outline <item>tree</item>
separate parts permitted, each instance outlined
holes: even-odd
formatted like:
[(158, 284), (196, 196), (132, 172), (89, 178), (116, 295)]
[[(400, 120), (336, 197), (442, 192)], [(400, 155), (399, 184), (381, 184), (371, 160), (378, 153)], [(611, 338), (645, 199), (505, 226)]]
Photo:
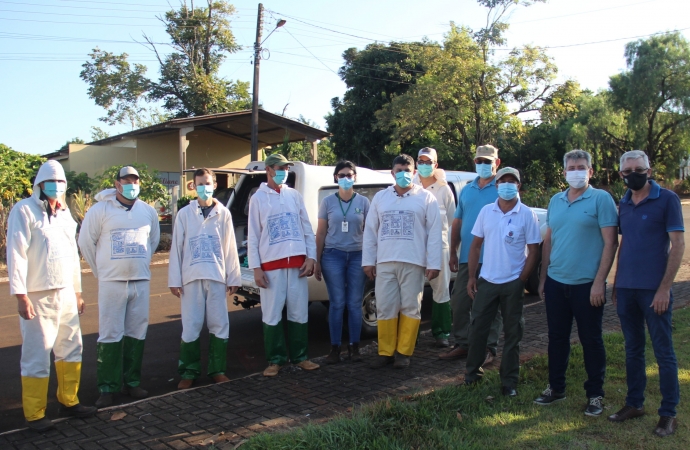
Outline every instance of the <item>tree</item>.
[(0, 144), (0, 202), (5, 206), (11, 205), (22, 199), (31, 195), (33, 191), (33, 181), (39, 168), (47, 160), (39, 155), (34, 155), (23, 153), (16, 151), (4, 144)]
[[(167, 189), (160, 181), (158, 170), (148, 168), (147, 164), (137, 163), (129, 164), (138, 170), (141, 189), (140, 190), (139, 199), (148, 203), (158, 202), (164, 205), (168, 205), (169, 197)], [(118, 172), (123, 167), (122, 166), (113, 166), (107, 169), (101, 174), (96, 176), (94, 190), (100, 190), (113, 188)]]
[[(288, 131), (286, 130), (282, 144), (269, 150), (266, 150), (266, 156), (276, 153), (281, 154), (291, 161), (299, 161), (311, 163), (312, 143), (307, 141), (295, 142), (289, 142), (290, 136)], [(317, 145), (317, 161), (318, 165), (334, 165), (337, 159), (333, 151), (331, 143), (327, 140), (321, 140)], [(319, 128), (317, 124), (301, 115), (294, 119), (302, 123), (315, 128)]]
[(235, 53), (240, 49), (230, 29), (230, 23), (236, 9), (224, 0), (208, 0), (207, 7), (188, 7), (185, 2), (178, 10), (171, 10), (159, 18), (164, 25), (171, 40), (172, 53), (163, 56), (152, 39), (144, 34), (144, 39), (160, 64), (160, 77), (156, 82), (146, 77), (147, 66), (139, 64), (130, 65), (126, 52), (118, 55), (95, 48), (89, 56), (91, 60), (82, 65), (83, 69), (79, 76), (89, 85), (88, 93), (97, 105), (104, 107), (108, 114), (100, 120), (112, 125), (118, 123), (130, 123), (133, 128), (145, 111), (144, 102), (161, 102), (164, 109), (174, 117), (196, 116), (245, 109), (250, 107), (249, 83), (227, 80), (219, 76), (219, 69), (228, 54)]
[(67, 140), (65, 144), (56, 151), (60, 151), (58, 152), (66, 151), (69, 149), (69, 145), (72, 144), (85, 144), (85, 141), (81, 139), (78, 137), (74, 137), (73, 139)]
[(77, 174), (75, 171), (68, 171), (65, 173), (67, 181), (67, 189), (66, 193), (69, 198), (74, 194), (80, 192), (84, 194), (91, 194), (94, 188), (94, 181), (89, 177), (87, 173), (83, 172)]
[(414, 83), (416, 78), (424, 73), (424, 69), (415, 59), (415, 51), (431, 44), (426, 42), (412, 43), (369, 44), (362, 52), (352, 47), (343, 53), (344, 64), (339, 70), (340, 77), (346, 83), (347, 89), (342, 99), (336, 97), (331, 100), (332, 112), (326, 115), (327, 129), (333, 135), (329, 142), (338, 158), (348, 159), (359, 165), (366, 165), (372, 168), (389, 168), (392, 155), (386, 154), (386, 148), (391, 142), (389, 134), (375, 127), (377, 121), (375, 113), (388, 103), (393, 96), (402, 94)]
[(92, 126), (91, 129), (91, 137), (92, 141), (98, 141), (110, 137), (110, 133), (97, 126)]
[[(620, 74), (611, 77), (609, 84), (614, 105), (629, 113), (629, 128), (634, 140), (634, 145), (646, 151), (651, 163), (663, 163), (664, 155), (678, 153), (678, 149), (673, 146), (681, 139), (678, 135), (686, 131), (690, 118), (690, 44), (679, 32), (654, 36), (627, 44), (625, 53), (628, 70)], [(679, 160), (674, 154), (672, 160)]]

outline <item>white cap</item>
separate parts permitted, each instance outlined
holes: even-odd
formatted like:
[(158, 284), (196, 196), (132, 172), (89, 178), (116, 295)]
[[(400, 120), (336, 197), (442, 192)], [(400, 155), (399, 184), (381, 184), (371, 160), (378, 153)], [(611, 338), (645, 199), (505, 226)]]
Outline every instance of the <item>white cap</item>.
[(435, 163), (437, 162), (437, 153), (435, 149), (430, 147), (426, 147), (421, 149), (418, 153), (418, 157), (422, 156), (426, 156)]
[(34, 182), (34, 186), (38, 186), (38, 184), (47, 180), (51, 180), (64, 181), (66, 184), (66, 178), (64, 169), (62, 165), (58, 162), (54, 160), (49, 160), (43, 163), (39, 169)]

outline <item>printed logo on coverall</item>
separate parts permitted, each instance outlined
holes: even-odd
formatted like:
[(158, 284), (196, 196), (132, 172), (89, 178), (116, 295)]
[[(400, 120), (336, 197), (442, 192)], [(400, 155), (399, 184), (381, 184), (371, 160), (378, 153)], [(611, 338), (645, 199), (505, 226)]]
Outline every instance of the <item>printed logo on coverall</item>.
[(268, 217), (269, 246), (288, 240), (302, 240), (303, 238), (299, 224), (299, 216), (297, 213), (289, 212), (285, 212), (274, 215)]
[(381, 240), (392, 239), (407, 239), (412, 240), (414, 237), (414, 228), (415, 216), (413, 211), (387, 211), (382, 213), (381, 232), (380, 236)]
[(190, 239), (190, 246), (192, 258), (190, 265), (193, 265), (204, 262), (215, 262), (221, 260), (221, 249), (219, 236), (203, 234)]
[(146, 229), (130, 228), (111, 229), (111, 259), (144, 258), (148, 258), (148, 251), (147, 247), (148, 241), (148, 233)]

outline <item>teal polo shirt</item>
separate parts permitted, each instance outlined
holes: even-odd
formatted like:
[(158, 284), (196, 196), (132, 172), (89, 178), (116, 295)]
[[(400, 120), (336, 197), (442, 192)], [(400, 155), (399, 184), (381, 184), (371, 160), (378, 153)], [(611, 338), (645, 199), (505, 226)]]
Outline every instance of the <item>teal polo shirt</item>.
[(552, 197), (547, 210), (547, 225), (551, 230), (551, 245), (550, 262), (547, 273), (552, 279), (564, 284), (574, 285), (588, 283), (594, 281), (599, 267), (604, 246), (604, 242), (600, 228), (618, 226), (618, 214), (614, 200), (608, 192), (589, 186), (582, 195), (571, 203), (568, 199), (569, 189)]
[[(495, 178), (481, 189), (478, 184), (479, 176), (468, 185), (463, 188), (460, 194), (454, 217), (462, 220), (460, 249), (459, 258), (459, 263), (468, 263), (468, 257), (471, 244), (474, 238), (472, 234), (472, 230), (479, 214), (483, 207), (496, 201), (498, 197)], [(479, 263), (483, 263), (483, 244), (480, 255)]]

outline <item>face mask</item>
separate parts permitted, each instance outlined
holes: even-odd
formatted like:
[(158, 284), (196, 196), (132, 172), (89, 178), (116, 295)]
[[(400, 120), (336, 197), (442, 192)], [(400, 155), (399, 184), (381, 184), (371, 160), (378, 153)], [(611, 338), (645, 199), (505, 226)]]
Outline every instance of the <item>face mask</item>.
[(126, 198), (130, 200), (134, 200), (138, 197), (140, 190), (140, 186), (137, 184), (125, 184), (127, 185), (122, 185), (122, 195)]
[(510, 183), (500, 183), (497, 188), (499, 197), (504, 200), (508, 201), (513, 199), (517, 196), (518, 192), (518, 188), (516, 184)]
[(433, 165), (418, 165), (418, 171), (420, 175), (420, 176), (425, 178), (429, 177), (433, 174), (434, 170), (434, 169)]
[(395, 174), (396, 183), (399, 187), (404, 188), (405, 188), (409, 187), (412, 181), (413, 176), (411, 172), (406, 172), (402, 171)]
[(480, 178), (485, 178), (483, 179), (490, 178), (493, 174), (493, 165), (491, 164), (476, 164), (476, 171), (478, 174)]
[(643, 174), (639, 174), (633, 171), (630, 175), (624, 176), (624, 182), (628, 188), (634, 191), (640, 190), (647, 184), (648, 178), (647, 171)]
[(210, 198), (211, 198), (213, 194), (213, 190), (214, 190), (212, 185), (201, 185), (196, 187), (196, 191), (198, 196), (201, 200), (206, 201)]
[(566, 180), (571, 187), (577, 189), (585, 187), (589, 178), (587, 170), (577, 170), (573, 171), (566, 171)]
[(51, 199), (56, 199), (65, 193), (66, 187), (66, 183), (58, 182), (44, 182), (44, 186), (42, 190), (45, 195)]
[(281, 185), (284, 184), (287, 179), (288, 173), (287, 171), (283, 170), (276, 170), (275, 172), (275, 176), (273, 176), (273, 180), (277, 185)]
[(346, 178), (342, 178), (338, 179), (338, 184), (341, 188), (345, 190), (349, 190), (353, 187), (354, 183), (355, 183), (354, 178), (350, 179)]

